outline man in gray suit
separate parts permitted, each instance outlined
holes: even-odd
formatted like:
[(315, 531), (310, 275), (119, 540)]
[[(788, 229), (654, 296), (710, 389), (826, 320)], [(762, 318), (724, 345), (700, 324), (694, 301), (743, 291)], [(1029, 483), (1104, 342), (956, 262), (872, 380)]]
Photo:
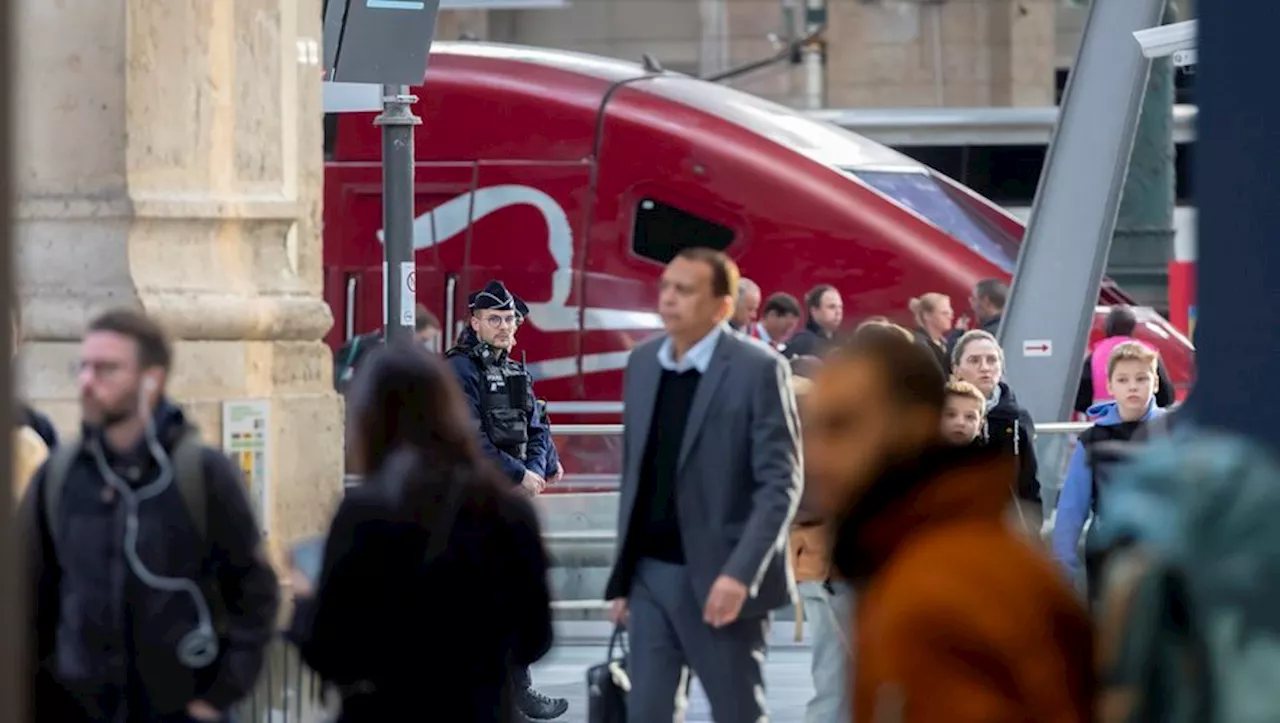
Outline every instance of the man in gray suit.
[(800, 497), (802, 478), (796, 410), (788, 362), (766, 345), (729, 330), (725, 323), (733, 311), (740, 273), (726, 255), (707, 249), (685, 249), (667, 267), (661, 280), (659, 308), (667, 334), (638, 346), (630, 356), (624, 382), (624, 446), (618, 534), (620, 553), (605, 591), (613, 603), (614, 621), (626, 621), (630, 635), (628, 719), (631, 723), (671, 722), (686, 688), (688, 668), (700, 679), (718, 723), (756, 723), (767, 719), (762, 673), (768, 612), (793, 601), (794, 583), (785, 552), (786, 534)]

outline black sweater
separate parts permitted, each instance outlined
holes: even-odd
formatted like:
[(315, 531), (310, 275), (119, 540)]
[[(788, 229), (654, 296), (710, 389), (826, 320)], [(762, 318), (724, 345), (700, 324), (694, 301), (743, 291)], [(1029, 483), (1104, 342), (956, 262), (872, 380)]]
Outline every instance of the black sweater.
[(679, 455), (685, 434), (689, 412), (701, 377), (699, 372), (692, 370), (681, 372), (663, 371), (641, 468), (638, 496), (630, 535), (635, 544), (635, 557), (648, 557), (670, 563), (683, 564), (684, 558), (676, 500), (676, 477)]

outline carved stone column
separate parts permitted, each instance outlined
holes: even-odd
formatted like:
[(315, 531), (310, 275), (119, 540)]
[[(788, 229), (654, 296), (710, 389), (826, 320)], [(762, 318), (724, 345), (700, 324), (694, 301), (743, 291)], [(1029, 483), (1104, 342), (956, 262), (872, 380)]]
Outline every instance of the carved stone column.
[(308, 48), (320, 40), (320, 0), (17, 0), (21, 73), (18, 86), (17, 240), (25, 337), (25, 390), (32, 401), (52, 415), (63, 433), (72, 433), (78, 417), (73, 367), (83, 326), (94, 313), (118, 304), (142, 307), (178, 340), (170, 393), (189, 410), (211, 444), (221, 439), (220, 401), (233, 398), (271, 399), (269, 472), (272, 537), (277, 542), (319, 529), (328, 520), (343, 472), (341, 402), (331, 389), (331, 356), (320, 339), (333, 321), (322, 296), (321, 194), (323, 181), (320, 70)]

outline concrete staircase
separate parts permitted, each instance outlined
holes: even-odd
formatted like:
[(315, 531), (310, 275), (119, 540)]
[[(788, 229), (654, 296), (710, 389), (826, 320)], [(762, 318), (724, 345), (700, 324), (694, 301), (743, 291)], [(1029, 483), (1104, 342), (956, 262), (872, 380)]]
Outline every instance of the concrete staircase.
[[(571, 493), (542, 495), (538, 499), (544, 537), (551, 560), (550, 581), (557, 620), (564, 622), (606, 620), (608, 610), (603, 595), (616, 554), (616, 529), (618, 497), (616, 493)], [(775, 621), (794, 620), (794, 609), (787, 608), (774, 612)]]
[(616, 553), (616, 528), (618, 497), (616, 493), (568, 493), (543, 495), (537, 499), (542, 522), (544, 538), (551, 560), (550, 580), (557, 621), (606, 620), (608, 607), (602, 598)]

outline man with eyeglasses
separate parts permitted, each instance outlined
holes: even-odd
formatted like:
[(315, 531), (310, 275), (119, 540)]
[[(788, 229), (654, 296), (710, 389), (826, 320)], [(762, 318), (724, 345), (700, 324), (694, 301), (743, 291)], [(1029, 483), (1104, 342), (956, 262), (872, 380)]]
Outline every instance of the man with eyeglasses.
[[(524, 365), (511, 357), (518, 327), (529, 312), (527, 305), (508, 290), (502, 282), (494, 280), (469, 297), (470, 323), (446, 356), (470, 405), (472, 416), (479, 429), (481, 447), (526, 494), (537, 495), (546, 486), (548, 474), (557, 475), (557, 470), (546, 469), (551, 438), (547, 428), (541, 423), (530, 375)], [(525, 716), (537, 720), (550, 720), (564, 714), (568, 707), (567, 699), (547, 697), (534, 689), (527, 669), (512, 670), (518, 707)]]
[(33, 719), (66, 722), (159, 723), (169, 721), (231, 721), (236, 704), (252, 693), (276, 629), (280, 586), (263, 548), (259, 527), (238, 469), (221, 450), (205, 446), (186, 413), (166, 396), (173, 356), (169, 340), (156, 323), (138, 311), (117, 308), (92, 320), (81, 343), (77, 377), (82, 418), (81, 434), (59, 445), (28, 486), (18, 520), (25, 549), (35, 690), (32, 701)]

